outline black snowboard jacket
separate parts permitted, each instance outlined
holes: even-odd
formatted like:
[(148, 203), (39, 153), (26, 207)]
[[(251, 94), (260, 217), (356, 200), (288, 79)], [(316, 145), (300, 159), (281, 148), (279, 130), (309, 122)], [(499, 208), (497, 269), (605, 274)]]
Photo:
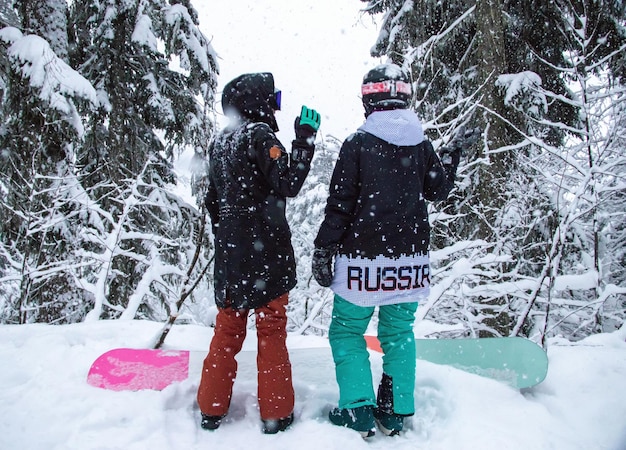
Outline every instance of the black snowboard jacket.
[[(220, 307), (243, 309), (260, 307), (292, 289), (296, 283), (296, 265), (289, 227), (285, 216), (286, 198), (296, 196), (301, 188), (309, 171), (314, 147), (305, 141), (294, 140), (292, 147), (308, 151), (298, 152), (299, 160), (294, 160), (274, 134), (276, 120), (265, 113), (251, 118), (242, 105), (260, 101), (268, 90), (266, 74), (252, 74), (246, 83), (246, 89), (228, 91), (227, 106), (237, 109), (241, 114), (241, 121), (230, 126), (218, 134), (209, 146), (209, 186), (205, 201), (211, 219), (215, 241), (214, 287), (216, 304)], [(262, 110), (272, 112), (264, 106)]]
[(378, 256), (397, 257), (428, 252), (430, 228), (426, 201), (441, 200), (446, 198), (453, 186), (456, 167), (444, 167), (429, 141), (423, 140), (415, 145), (395, 145), (363, 130), (359, 130), (346, 139), (342, 146), (331, 180), (324, 220), (315, 241), (316, 248), (337, 249), (339, 255), (372, 259)]

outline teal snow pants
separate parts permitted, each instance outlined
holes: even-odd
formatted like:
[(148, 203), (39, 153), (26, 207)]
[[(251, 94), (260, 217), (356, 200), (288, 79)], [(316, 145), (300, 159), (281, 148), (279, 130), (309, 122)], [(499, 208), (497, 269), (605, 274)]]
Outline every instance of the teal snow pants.
[[(329, 339), (335, 366), (337, 382), (339, 386), (339, 408), (353, 408), (365, 405), (377, 405), (368, 353), (364, 335), (376, 307), (364, 307), (355, 305), (335, 294), (332, 318), (329, 333)], [(416, 355), (413, 327), (418, 302), (379, 306), (378, 336), (383, 352), (383, 373), (392, 379), (393, 409), (394, 413), (402, 415), (412, 415), (414, 411), (414, 399)]]

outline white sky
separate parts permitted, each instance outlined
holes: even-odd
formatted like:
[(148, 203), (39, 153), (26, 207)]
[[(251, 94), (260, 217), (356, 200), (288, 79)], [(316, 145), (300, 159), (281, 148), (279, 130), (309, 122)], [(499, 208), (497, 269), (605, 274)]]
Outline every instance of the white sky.
[[(293, 122), (303, 104), (319, 111), (322, 116), (321, 133), (342, 140), (355, 130), (364, 120), (360, 97), (360, 85), (363, 76), (369, 69), (383, 61), (371, 57), (369, 53), (378, 35), (378, 29), (371, 16), (363, 14), (359, 10), (366, 4), (355, 0), (258, 0), (253, 2), (232, 0), (213, 0), (209, 2), (201, 0), (193, 3), (199, 14), (200, 27), (220, 57), (220, 68), (218, 102), (221, 98), (221, 88), (229, 81), (242, 73), (267, 71), (273, 73), (277, 88), (282, 89), (282, 110), (276, 115), (281, 131), (278, 136), (286, 146), (293, 137)], [(217, 109), (221, 113), (219, 103)]]

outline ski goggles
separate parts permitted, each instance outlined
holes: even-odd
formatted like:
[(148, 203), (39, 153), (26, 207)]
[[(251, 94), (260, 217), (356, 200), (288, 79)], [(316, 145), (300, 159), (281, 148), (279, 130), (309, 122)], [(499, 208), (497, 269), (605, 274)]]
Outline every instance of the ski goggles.
[(275, 109), (276, 111), (281, 110), (281, 100), (282, 94), (280, 90), (276, 90), (270, 97), (270, 105), (274, 111)]
[(362, 95), (374, 94), (381, 93), (390, 93), (390, 95), (395, 97), (399, 93), (409, 95), (411, 95), (411, 84), (402, 81), (396, 80), (387, 80), (383, 81), (364, 84), (361, 89)]

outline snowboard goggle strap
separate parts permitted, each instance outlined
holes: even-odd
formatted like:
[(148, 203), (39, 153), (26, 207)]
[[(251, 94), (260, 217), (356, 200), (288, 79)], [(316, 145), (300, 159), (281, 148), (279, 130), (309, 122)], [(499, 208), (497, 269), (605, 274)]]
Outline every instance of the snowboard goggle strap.
[(381, 93), (389, 93), (393, 97), (397, 96), (398, 93), (409, 95), (411, 95), (411, 85), (405, 82), (397, 80), (384, 80), (386, 81), (375, 82), (363, 84), (361, 90), (362, 95), (374, 94)]

